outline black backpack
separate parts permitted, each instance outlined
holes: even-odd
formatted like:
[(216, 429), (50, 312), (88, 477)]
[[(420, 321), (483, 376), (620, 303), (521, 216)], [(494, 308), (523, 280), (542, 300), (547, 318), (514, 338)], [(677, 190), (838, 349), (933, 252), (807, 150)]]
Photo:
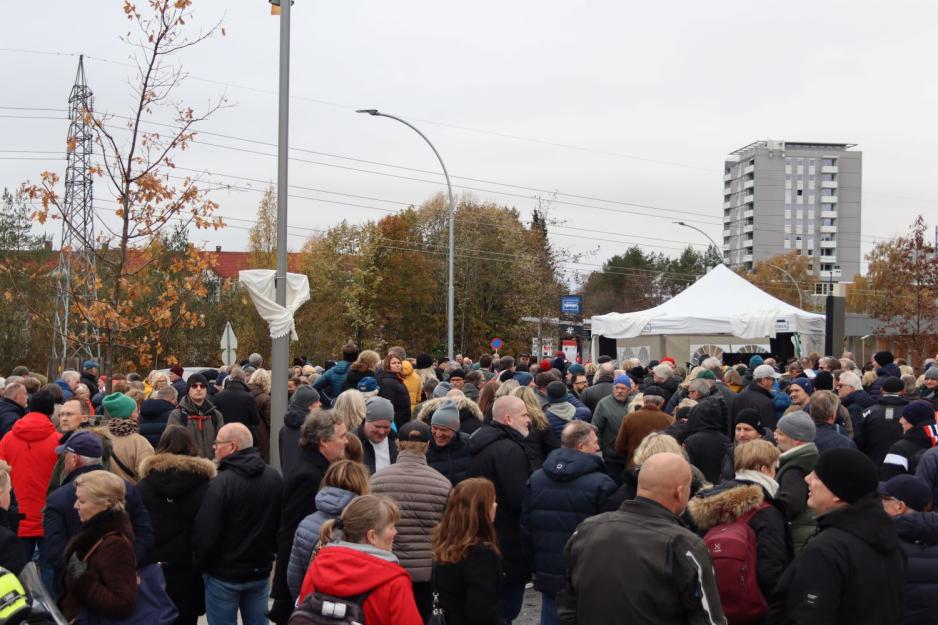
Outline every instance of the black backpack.
[(363, 604), (369, 593), (346, 598), (334, 596), (318, 592), (312, 592), (296, 607), (288, 621), (288, 625), (365, 625)]

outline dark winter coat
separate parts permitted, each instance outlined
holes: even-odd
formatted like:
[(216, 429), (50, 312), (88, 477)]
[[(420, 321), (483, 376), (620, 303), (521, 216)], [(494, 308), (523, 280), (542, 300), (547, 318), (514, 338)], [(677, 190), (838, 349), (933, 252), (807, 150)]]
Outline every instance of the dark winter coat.
[(780, 485), (775, 497), (781, 504), (791, 525), (792, 536), (796, 555), (800, 552), (806, 542), (814, 533), (816, 526), (813, 512), (807, 507), (808, 488), (804, 478), (813, 471), (819, 455), (817, 448), (813, 443), (807, 443), (783, 453), (780, 457), (778, 470), (775, 479)]
[(16, 527), (18, 520), (15, 513), (0, 509), (0, 566), (18, 576), (27, 563), (23, 545), (17, 536)]
[(134, 535), (126, 512), (108, 509), (96, 515), (83, 524), (80, 532), (69, 542), (64, 554), (66, 562), (73, 553), (80, 559), (84, 559), (88, 569), (79, 577), (67, 579), (63, 598), (60, 603), (63, 615), (70, 622), (77, 617), (82, 609), (86, 610), (92, 622), (101, 617), (115, 619), (127, 618), (134, 612), (138, 594), (136, 568), (133, 546)]
[(343, 386), (351, 363), (347, 361), (342, 360), (326, 371), (314, 382), (313, 387), (322, 394), (324, 393), (334, 402), (343, 390)]
[(834, 426), (826, 423), (815, 423), (816, 433), (814, 443), (820, 453), (832, 448), (856, 448), (855, 442), (846, 436), (837, 431)]
[(310, 413), (310, 409), (297, 405), (291, 404), (284, 418), (282, 427), (279, 434), (279, 450), (281, 469), (284, 476), (290, 473), (300, 454), (299, 440), (301, 427)]
[(275, 469), (268, 467), (254, 448), (248, 448), (229, 455), (219, 463), (217, 476), (211, 483), (195, 521), (193, 532), (193, 549), (196, 568), (213, 577), (232, 582), (253, 581), (268, 578), (277, 549), (277, 534), (281, 512), (282, 479)]
[(723, 461), (732, 442), (725, 433), (725, 406), (721, 396), (715, 395), (699, 402), (691, 411), (685, 432), (684, 445), (690, 463), (702, 471), (708, 482), (715, 484), (719, 482)]
[(21, 406), (9, 398), (0, 398), (0, 439), (13, 427), (14, 423), (26, 414), (26, 409)]
[(699, 531), (702, 535), (715, 526), (732, 522), (767, 501), (770, 505), (752, 516), (748, 523), (755, 533), (757, 552), (757, 575), (758, 583), (764, 597), (768, 598), (794, 556), (792, 541), (786, 517), (779, 504), (771, 499), (761, 486), (752, 482), (732, 480), (711, 489), (702, 491), (689, 501), (688, 509)]
[(869, 391), (869, 396), (875, 400), (879, 398), (882, 393), (882, 388), (886, 380), (891, 377), (900, 378), (902, 374), (898, 366), (893, 363), (890, 363), (882, 367), (876, 369), (877, 377), (870, 386)]
[[(103, 470), (102, 465), (90, 465), (77, 468), (67, 475), (63, 485), (48, 495), (43, 513), (44, 544), (53, 567), (57, 591), (61, 592), (66, 560), (62, 557), (68, 542), (80, 532), (81, 522), (74, 507), (76, 499), (74, 480), (80, 475), (95, 470)], [(154, 535), (148, 512), (135, 486), (125, 480), (126, 494), (126, 509), (132, 523), (134, 539), (134, 551), (137, 563), (142, 566), (153, 561), (150, 553), (154, 545)]]
[(735, 424), (737, 415), (744, 409), (749, 408), (756, 410), (763, 425), (768, 428), (774, 430), (777, 422), (775, 406), (772, 393), (752, 382), (734, 398), (731, 415), (733, 423)]
[(496, 492), (497, 509), (494, 524), (503, 558), (506, 580), (510, 582), (522, 582), (528, 579), (528, 569), (521, 546), (520, 523), (525, 486), (531, 472), (521, 433), (509, 426), (493, 421), (479, 429), (469, 440), (470, 458), (466, 477), (484, 477), (493, 482)]
[(426, 452), (426, 457), (428, 465), (447, 477), (453, 486), (465, 479), (469, 461), (469, 435), (458, 431), (455, 436), (446, 447), (438, 447), (432, 438)]
[(938, 501), (938, 448), (933, 448), (926, 451), (921, 457), (915, 472), (916, 476), (922, 479), (931, 487), (933, 494), (933, 502)]
[[(372, 445), (365, 435), (361, 425), (355, 433), (362, 443), (363, 451), (363, 463), (368, 468), (370, 475), (376, 471), (376, 461), (374, 449)], [(395, 463), (398, 456), (397, 435), (396, 431), (392, 429), (387, 436), (390, 460), (391, 464)]]
[(159, 441), (166, 427), (169, 417), (175, 407), (172, 403), (162, 399), (150, 398), (141, 403), (138, 421), (138, 433), (144, 437), (151, 445), (154, 449), (158, 447)]
[(217, 473), (214, 463), (206, 459), (165, 453), (159, 453), (145, 459), (141, 465), (140, 471), (142, 478), (137, 488), (144, 505), (149, 513), (155, 538), (151, 559), (161, 563), (166, 583), (166, 590), (182, 617), (194, 618), (205, 612), (202, 576), (194, 568), (192, 560), (192, 547), (193, 525), (210, 483)]
[(608, 475), (601, 458), (573, 449), (561, 448), (551, 452), (547, 457), (542, 468), (531, 475), (526, 487), (521, 519), (521, 533), (526, 556), (535, 576), (535, 589), (553, 595), (563, 588), (565, 581), (565, 566), (563, 558), (563, 548), (581, 521), (596, 514), (610, 510), (608, 502), (617, 485)]
[(478, 543), (468, 549), (465, 559), (457, 563), (434, 564), (434, 572), (436, 580), (435, 588), (439, 594), (439, 603), (445, 613), (447, 625), (503, 625), (498, 596), (498, 583), (501, 577), (501, 564), (497, 553), (487, 545)]
[(582, 420), (590, 423), (592, 418), (592, 414), (586, 406), (582, 406), (578, 407), (567, 401), (549, 404), (545, 407), (544, 411), (552, 430), (555, 436), (559, 439), (565, 426), (573, 420)]
[(612, 380), (598, 381), (583, 391), (581, 395), (581, 400), (591, 412), (595, 412), (597, 403), (605, 397), (612, 394), (614, 386)]
[(376, 377), (375, 372), (373, 371), (365, 371), (354, 369), (350, 367), (349, 368), (342, 386), (342, 391), (350, 389), (356, 389), (359, 382), (366, 377)]
[(535, 426), (532, 422), (528, 436), (524, 438), (523, 443), (525, 450), (527, 454), (532, 472), (541, 468), (546, 457), (550, 452), (560, 447), (559, 437), (554, 432), (553, 428), (549, 427), (542, 428)]
[(905, 608), (902, 625), (932, 625), (938, 612), (938, 512), (913, 512), (893, 518), (900, 544), (908, 559), (907, 576), (905, 582)]
[(582, 522), (566, 546), (564, 554), (567, 567), (567, 585), (557, 596), (558, 620), (564, 625), (607, 625), (616, 620), (614, 615), (623, 615), (618, 621), (633, 625), (724, 624), (717, 585), (707, 547), (701, 539), (685, 527), (677, 516), (656, 502), (643, 498), (625, 502), (618, 510), (591, 517)]
[(908, 405), (909, 400), (898, 395), (888, 394), (882, 394), (874, 405), (864, 410), (861, 414), (861, 418), (855, 430), (853, 439), (858, 449), (868, 456), (876, 466), (881, 465), (891, 445), (900, 439), (903, 433), (899, 422), (903, 408)]
[(681, 377), (674, 375), (666, 379), (656, 385), (665, 391), (665, 403), (667, 403), (680, 387), (680, 385), (683, 381)]
[(319, 541), (321, 527), (326, 520), (338, 518), (344, 509), (358, 494), (354, 492), (331, 486), (323, 486), (315, 496), (315, 512), (304, 518), (297, 527), (293, 540), (287, 571), (287, 583), (291, 596), (298, 596), (314, 550)]
[(329, 467), (329, 460), (317, 449), (299, 448), (299, 454), (296, 462), (285, 476), (282, 503), (282, 511), (277, 539), (277, 558), (273, 583), (270, 596), (277, 600), (288, 600), (295, 603), (296, 595), (291, 595), (287, 582), (287, 569), (297, 527), (302, 520), (316, 511), (316, 495), (323, 477)]
[(885, 481), (897, 475), (908, 473), (915, 474), (918, 462), (926, 451), (938, 445), (938, 426), (933, 419), (916, 426), (903, 434), (901, 438), (891, 445), (880, 468), (879, 476), (881, 481)]
[(253, 397), (258, 410), (260, 420), (256, 428), (254, 446), (259, 450), (264, 461), (269, 463), (270, 451), (271, 399), (269, 393), (265, 392), (261, 386), (254, 384), (249, 384), (248, 387)]
[[(86, 372), (82, 372), (79, 382), (83, 384), (88, 388), (90, 396), (94, 396), (99, 393), (98, 378)], [(185, 382), (183, 382), (183, 386), (185, 389)]]
[(862, 420), (862, 413), (868, 408), (874, 405), (877, 402), (865, 391), (860, 389), (854, 391), (841, 399), (841, 404), (848, 410), (852, 423), (854, 432), (856, 432)]
[(256, 430), (260, 420), (259, 412), (254, 397), (246, 384), (239, 380), (227, 381), (224, 389), (213, 397), (213, 402), (217, 410), (221, 412), (225, 423), (239, 422), (245, 425), (251, 430), (252, 434), (256, 434)]
[(397, 428), (401, 428), (403, 425), (411, 420), (411, 411), (410, 396), (407, 388), (397, 375), (389, 371), (381, 371), (377, 375), (377, 379), (379, 386), (379, 391), (378, 395), (387, 399), (391, 402), (394, 408), (394, 422)]
[(896, 530), (892, 521), (883, 510), (879, 493), (870, 493), (846, 507), (836, 509), (818, 517), (818, 532), (784, 573), (771, 600), (767, 621), (770, 625), (781, 624), (853, 625), (863, 623), (886, 625), (901, 623), (904, 603), (904, 582), (906, 575), (906, 557), (899, 545)]

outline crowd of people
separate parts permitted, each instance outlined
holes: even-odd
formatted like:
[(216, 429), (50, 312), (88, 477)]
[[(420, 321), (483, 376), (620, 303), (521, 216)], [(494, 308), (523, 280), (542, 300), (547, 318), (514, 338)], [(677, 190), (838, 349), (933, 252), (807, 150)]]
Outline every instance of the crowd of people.
[(668, 356), (649, 363), (601, 357), (593, 364), (492, 354), (441, 360), (392, 346), (384, 355), (349, 343), (336, 363), (294, 362), (288, 382), (289, 408), (278, 431), (271, 428), (271, 376), (258, 353), (237, 365), (188, 373), (183, 368), (101, 377), (93, 359), (52, 381), (19, 365), (0, 384), (0, 567), (18, 575), (32, 561), (67, 619), (194, 624), (203, 613), (210, 625), (317, 622), (411, 625), (426, 623), (508, 625), (519, 617), (526, 587), (541, 593), (541, 625), (610, 622), (739, 624), (927, 623), (938, 611), (938, 515), (931, 507), (938, 494), (938, 361), (909, 364), (882, 350), (869, 363), (815, 354), (781, 363), (761, 354), (733, 367), (709, 357), (693, 367)]

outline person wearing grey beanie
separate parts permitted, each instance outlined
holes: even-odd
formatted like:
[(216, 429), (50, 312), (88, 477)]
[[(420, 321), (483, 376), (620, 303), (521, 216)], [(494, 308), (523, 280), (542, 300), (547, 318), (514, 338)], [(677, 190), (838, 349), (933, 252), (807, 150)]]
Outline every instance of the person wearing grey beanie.
[(438, 398), (445, 397), (448, 392), (453, 389), (452, 383), (446, 382), (439, 382), (436, 386), (432, 394), (432, 398)]
[(460, 431), (460, 412), (457, 403), (452, 400), (447, 399), (435, 409), (430, 419), (432, 439), (426, 454), (428, 464), (449, 479), (454, 486), (465, 478), (469, 460), (469, 435)]
[(459, 431), (460, 427), (460, 417), (459, 410), (455, 402), (451, 400), (447, 400), (435, 410), (431, 418), (431, 426), (448, 428), (453, 431)]
[(388, 399), (381, 397), (371, 397), (366, 400), (365, 405), (366, 410), (365, 419), (355, 434), (362, 442), (364, 455), (363, 462), (372, 474), (379, 470), (396, 462), (398, 453), (397, 442), (397, 436), (391, 427), (394, 420), (394, 406)]
[(791, 523), (791, 530), (795, 553), (799, 553), (816, 530), (816, 526), (812, 512), (807, 506), (808, 490), (805, 478), (813, 471), (819, 455), (817, 448), (813, 441), (817, 430), (811, 417), (801, 410), (784, 416), (778, 422), (775, 434), (778, 448), (782, 453), (779, 459), (779, 467), (775, 478), (779, 485), (776, 497), (781, 503)]

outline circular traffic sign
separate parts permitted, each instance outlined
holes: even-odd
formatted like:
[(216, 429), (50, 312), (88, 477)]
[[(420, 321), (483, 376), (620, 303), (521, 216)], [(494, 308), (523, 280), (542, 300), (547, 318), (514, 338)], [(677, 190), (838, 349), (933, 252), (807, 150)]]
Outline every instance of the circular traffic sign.
[(504, 345), (504, 341), (500, 338), (496, 337), (491, 339), (490, 343), (490, 347), (494, 350), (498, 350)]

